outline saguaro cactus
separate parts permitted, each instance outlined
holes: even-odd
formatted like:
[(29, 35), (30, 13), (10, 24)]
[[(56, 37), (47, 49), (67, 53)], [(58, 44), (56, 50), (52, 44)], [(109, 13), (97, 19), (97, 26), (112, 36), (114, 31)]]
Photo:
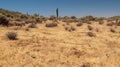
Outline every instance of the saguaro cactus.
[(59, 13), (58, 12), (58, 7), (56, 10), (56, 19), (58, 20)]

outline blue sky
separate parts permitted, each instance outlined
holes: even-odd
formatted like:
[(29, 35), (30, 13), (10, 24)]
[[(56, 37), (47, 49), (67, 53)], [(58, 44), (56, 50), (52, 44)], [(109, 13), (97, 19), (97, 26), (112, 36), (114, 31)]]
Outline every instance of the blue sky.
[(7, 10), (17, 11), (25, 13), (29, 12), (27, 13), (31, 14), (38, 13), (41, 15), (46, 16), (55, 15), (55, 12), (56, 8), (59, 8), (59, 12), (60, 16), (73, 16), (82, 17), (88, 15), (99, 16), (108, 17), (118, 15), (120, 15), (120, 0), (0, 0), (0, 8), (9, 9)]

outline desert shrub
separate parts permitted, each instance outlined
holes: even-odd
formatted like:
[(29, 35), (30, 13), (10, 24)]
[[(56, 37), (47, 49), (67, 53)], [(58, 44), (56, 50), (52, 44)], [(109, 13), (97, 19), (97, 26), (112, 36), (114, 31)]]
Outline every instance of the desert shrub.
[(25, 23), (23, 22), (15, 22), (15, 25), (18, 26), (25, 26)]
[(57, 18), (53, 15), (49, 17), (49, 20), (53, 20)]
[(6, 16), (10, 18), (13, 18), (13, 15), (7, 14)]
[(27, 15), (21, 15), (20, 18), (23, 19), (23, 18), (28, 19)]
[(5, 35), (7, 35), (8, 39), (12, 40), (16, 40), (17, 38), (17, 33), (15, 32), (9, 32)]
[(25, 28), (25, 31), (29, 31), (29, 28)]
[(113, 22), (109, 22), (108, 21), (107, 26), (113, 26), (115, 24)]
[(37, 23), (42, 23), (42, 20), (39, 18), (37, 18), (35, 19)]
[(7, 20), (7, 18), (3, 16), (0, 16), (0, 25), (7, 26), (8, 26), (9, 22), (9, 20)]
[(81, 22), (86, 23), (90, 21), (87, 19), (81, 18)]
[(115, 23), (117, 24), (115, 25), (120, 26), (120, 21)]
[(76, 17), (75, 16), (71, 16), (71, 19), (76, 19)]
[(93, 67), (90, 63), (86, 62), (88, 63), (84, 63), (80, 66), (83, 67)]
[(27, 24), (35, 22), (32, 20), (26, 20), (25, 23)]
[(113, 33), (117, 32), (112, 28), (109, 30)]
[(86, 16), (82, 18), (84, 20), (93, 21), (97, 18), (90, 15), (88, 16)]
[(93, 27), (89, 25), (87, 26), (89, 30), (93, 30)]
[(70, 27), (65, 27), (65, 30), (68, 30), (69, 28)]
[(70, 22), (66, 22), (66, 25), (70, 25)]
[(87, 35), (91, 37), (95, 37), (96, 35), (92, 32), (87, 32)]
[(99, 29), (97, 28), (94, 30), (97, 32), (99, 32)]
[(75, 25), (77, 26), (82, 26), (83, 24), (84, 23), (80, 22)]
[(29, 28), (37, 28), (36, 24), (35, 23), (31, 23), (28, 27)]
[(90, 21), (88, 21), (87, 24), (92, 24), (92, 22)]
[(48, 23), (44, 26), (49, 27), (56, 27), (57, 25), (57, 23), (53, 22), (52, 23)]
[(103, 20), (99, 20), (99, 24), (103, 24), (105, 22)]
[(76, 29), (76, 28), (72, 26), (70, 27), (65, 27), (65, 30), (69, 31), (69, 32), (77, 30)]
[(78, 19), (63, 19), (62, 22), (70, 22), (68, 23), (74, 22), (78, 22), (80, 20)]
[(65, 26), (65, 24), (62, 24), (62, 26)]
[(74, 31), (76, 30), (76, 28), (72, 26), (71, 25), (71, 30)]

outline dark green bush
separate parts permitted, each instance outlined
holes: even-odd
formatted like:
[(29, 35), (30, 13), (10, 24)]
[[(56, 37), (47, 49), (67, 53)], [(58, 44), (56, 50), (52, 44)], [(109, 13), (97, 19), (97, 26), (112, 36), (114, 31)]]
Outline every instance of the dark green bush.
[(7, 18), (3, 16), (0, 16), (0, 25), (7, 26), (8, 26), (9, 22), (9, 20), (7, 20)]

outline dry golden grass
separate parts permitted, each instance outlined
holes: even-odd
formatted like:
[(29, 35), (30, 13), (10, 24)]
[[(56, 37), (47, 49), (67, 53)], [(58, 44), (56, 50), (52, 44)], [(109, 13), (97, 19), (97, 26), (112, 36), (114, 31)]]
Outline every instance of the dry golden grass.
[[(16, 30), (15, 31), (16, 27), (8, 27), (10, 28), (4, 27), (0, 27), (0, 66), (3, 67), (83, 67), (81, 66), (90, 67), (120, 67), (120, 32), (120, 27), (112, 27), (106, 26), (106, 23), (102, 24), (104, 25), (100, 25), (97, 23), (90, 24), (95, 28), (91, 31), (93, 32), (97, 35), (94, 37), (90, 37), (85, 33), (89, 32), (88, 27), (87, 29), (88, 24), (83, 24), (82, 26), (78, 27), (76, 27), (76, 25), (76, 23), (70, 23), (70, 25), (75, 27), (77, 28), (76, 29), (76, 31), (68, 32), (70, 31), (65, 31), (65, 27), (69, 25), (65, 25), (65, 23), (61, 22), (60, 22), (57, 27), (51, 28), (47, 28), (45, 27), (45, 23), (41, 24), (37, 24), (37, 28), (32, 29), (32, 27), (29, 31), (25, 31), (25, 27), (19, 28)], [(5, 35), (5, 34), (10, 31), (14, 31), (18, 33), (18, 40), (12, 41), (7, 39)], [(114, 28), (117, 32), (118, 33), (114, 33), (110, 32), (110, 28)], [(96, 28), (100, 29), (99, 30), (99, 32), (96, 32)], [(63, 25), (64, 23), (64, 27)]]

